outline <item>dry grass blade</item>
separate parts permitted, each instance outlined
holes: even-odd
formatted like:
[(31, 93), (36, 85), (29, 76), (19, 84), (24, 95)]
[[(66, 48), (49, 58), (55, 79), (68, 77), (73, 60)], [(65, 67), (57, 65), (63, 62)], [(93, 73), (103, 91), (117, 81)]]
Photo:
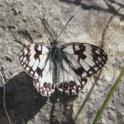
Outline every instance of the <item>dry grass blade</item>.
[(1, 80), (2, 81), (3, 91), (3, 105), (5, 113), (9, 122), (9, 124), (12, 124), (12, 122), (7, 110), (6, 105), (6, 94), (5, 85), (5, 81), (3, 76), (1, 72), (0, 74)]
[(92, 124), (97, 124), (99, 119), (100, 119), (101, 115), (105, 109), (107, 105), (114, 93), (117, 87), (121, 81), (121, 79), (124, 75), (124, 67), (121, 72), (120, 73), (120, 74), (112, 87), (109, 92), (107, 96), (106, 97), (106, 98), (100, 108), (97, 112)]

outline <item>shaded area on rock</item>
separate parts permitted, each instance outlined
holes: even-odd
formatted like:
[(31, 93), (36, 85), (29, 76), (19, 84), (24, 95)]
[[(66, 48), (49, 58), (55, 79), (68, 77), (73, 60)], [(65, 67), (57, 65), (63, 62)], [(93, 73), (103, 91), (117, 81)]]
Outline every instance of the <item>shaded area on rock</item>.
[[(65, 124), (75, 124), (73, 118), (72, 119), (73, 107), (73, 102), (72, 102), (76, 97), (77, 96), (72, 96), (72, 97), (62, 94), (61, 93), (56, 91), (49, 99), (49, 100), (45, 97), (41, 96), (34, 87), (32, 81), (32, 79), (24, 72), (22, 72), (9, 80), (5, 86), (6, 92), (6, 104), (7, 110), (14, 124), (26, 124), (29, 120), (33, 119), (35, 115), (40, 112), (40, 116), (42, 116), (42, 122), (44, 121), (43, 117), (48, 114), (49, 116), (49, 121), (48, 123), (52, 124), (56, 124), (60, 123)], [(4, 111), (3, 104), (3, 89), (1, 86), (0, 91), (0, 110), (1, 108), (0, 115), (0, 119), (2, 123), (3, 124), (8, 124), (8, 121)], [(43, 108), (44, 104), (46, 107)]]
[[(25, 120), (23, 121), (26, 122), (32, 118), (42, 107), (46, 102), (47, 99), (43, 97), (39, 94), (37, 92), (35, 88), (33, 87), (32, 80), (28, 75), (23, 72), (21, 73), (9, 80), (5, 86), (6, 90), (6, 103), (7, 109), (11, 118), (15, 120), (12, 120), (15, 122), (20, 120), (20, 123), (23, 124), (21, 120)], [(3, 89), (1, 87), (0, 92), (0, 108), (2, 108), (0, 114), (4, 115), (5, 117), (3, 106), (3, 95), (2, 91)]]

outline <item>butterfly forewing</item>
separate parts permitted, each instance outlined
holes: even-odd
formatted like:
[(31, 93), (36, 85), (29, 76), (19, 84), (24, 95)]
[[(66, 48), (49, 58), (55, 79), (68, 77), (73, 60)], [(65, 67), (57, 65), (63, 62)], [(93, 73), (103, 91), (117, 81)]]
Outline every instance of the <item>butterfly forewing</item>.
[[(48, 47), (47, 47), (44, 45), (40, 43), (41, 44), (37, 43), (35, 43), (25, 46), (24, 47), (21, 51), (19, 57), (20, 63), (24, 69), (27, 73), (29, 75), (34, 79), (34, 85), (37, 89), (42, 95), (46, 95), (46, 97), (48, 93), (49, 95), (49, 90), (51, 90), (52, 84), (51, 86), (52, 80), (51, 82), (52, 78), (51, 75), (49, 71), (49, 61), (47, 61), (47, 56), (49, 51)], [(48, 83), (50, 84), (48, 84), (44, 82), (50, 82)]]
[(96, 73), (105, 65), (107, 58), (107, 54), (100, 48), (90, 44), (84, 43), (70, 43), (63, 45), (62, 49), (64, 53), (65, 52), (68, 59), (71, 63), (70, 65), (74, 72), (82, 79), (89, 77)]
[(32, 77), (37, 79), (39, 74), (42, 75), (42, 73), (41, 73), (44, 68), (47, 56), (48, 50), (48, 48), (44, 46), (42, 45), (44, 44), (32, 44), (25, 46), (21, 51), (19, 57), (20, 63), (26, 72)]

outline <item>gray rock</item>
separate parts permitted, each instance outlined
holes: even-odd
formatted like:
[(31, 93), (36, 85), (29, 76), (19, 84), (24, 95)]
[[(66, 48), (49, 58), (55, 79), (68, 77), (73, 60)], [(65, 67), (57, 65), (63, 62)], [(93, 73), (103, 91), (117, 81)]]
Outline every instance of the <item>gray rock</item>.
[[(107, 93), (113, 84), (117, 77), (120, 71), (123, 66), (124, 60), (124, 2), (123, 0), (91, 0), (93, 1), (87, 0), (41, 0), (34, 1), (28, 0), (14, 1), (0, 0), (0, 70), (5, 78), (6, 84), (6, 103), (7, 109), (12, 120), (14, 124), (58, 124), (91, 124), (96, 113), (98, 109), (102, 103)], [(20, 50), (21, 49), (25, 38), (32, 42), (41, 40), (46, 43), (48, 35), (45, 31), (44, 27), (39, 18), (40, 17), (45, 18), (55, 31), (57, 36), (59, 34), (66, 23), (73, 14), (74, 17), (62, 34), (58, 40), (63, 43), (72, 42), (85, 42), (97, 45), (98, 46), (102, 46), (108, 54), (108, 61), (99, 78), (97, 81), (93, 82), (89, 80), (86, 86), (80, 94), (75, 98), (71, 98), (64, 96), (60, 94), (54, 95), (48, 102), (46, 98), (40, 96), (35, 89), (32, 84), (32, 79), (24, 73), (22, 68), (19, 65), (18, 55)], [(109, 103), (100, 121), (100, 124), (124, 124), (124, 100), (123, 96), (124, 84), (122, 80), (112, 99)], [(2, 99), (3, 95), (3, 87), (0, 87), (0, 110), (1, 108), (0, 116), (1, 124), (8, 124), (8, 122), (2, 105), (3, 103)], [(91, 87), (95, 82), (97, 82), (90, 96), (85, 105), (83, 104), (86, 96), (89, 91)], [(2, 85), (1, 81), (0, 85)]]

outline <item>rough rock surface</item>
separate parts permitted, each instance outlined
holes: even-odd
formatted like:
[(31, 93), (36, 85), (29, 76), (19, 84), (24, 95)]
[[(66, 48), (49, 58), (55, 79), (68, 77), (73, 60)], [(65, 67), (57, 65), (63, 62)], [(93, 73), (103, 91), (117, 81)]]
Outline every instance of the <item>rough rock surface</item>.
[[(97, 111), (105, 97), (107, 93), (116, 79), (122, 67), (124, 67), (124, 0), (34, 0), (0, 0), (0, 70), (3, 75), (6, 82), (6, 103), (7, 109), (13, 123), (14, 124), (92, 124), (93, 119)], [(74, 17), (65, 30), (59, 38), (60, 41), (65, 43), (68, 42), (85, 42), (97, 45), (102, 47), (108, 54), (108, 61), (105, 68), (104, 68), (96, 81), (94, 82), (90, 79), (83, 91), (76, 97), (72, 98), (58, 94), (54, 94), (49, 101), (45, 98), (41, 96), (37, 93), (36, 89), (32, 86), (32, 80), (23, 70), (19, 65), (18, 55), (23, 43), (24, 39), (36, 42), (41, 40), (45, 42), (46, 40), (46, 33), (44, 27), (39, 18), (42, 17), (46, 19), (51, 25), (54, 29), (57, 34), (61, 31), (63, 27), (72, 15), (74, 15)], [(124, 124), (124, 80), (122, 80), (114, 95), (103, 114), (99, 124)], [(9, 124), (3, 108), (3, 87), (0, 87), (0, 124)], [(96, 84), (90, 96), (85, 105), (84, 104), (85, 98), (91, 87), (96, 82)], [(2, 81), (0, 81), (0, 85), (2, 85)]]

